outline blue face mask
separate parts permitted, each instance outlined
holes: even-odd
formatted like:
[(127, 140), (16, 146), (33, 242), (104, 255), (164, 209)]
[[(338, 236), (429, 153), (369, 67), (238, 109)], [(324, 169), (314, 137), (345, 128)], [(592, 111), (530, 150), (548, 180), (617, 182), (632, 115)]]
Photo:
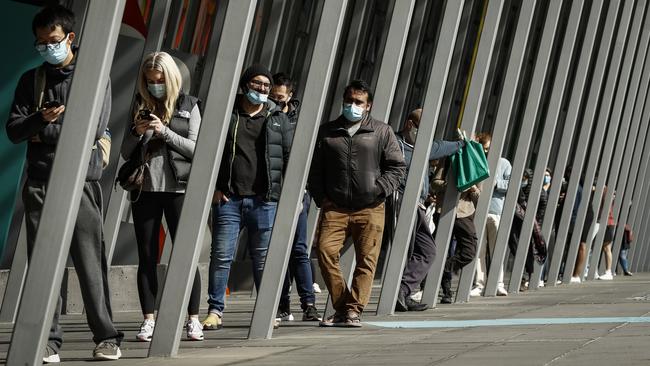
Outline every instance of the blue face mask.
[(251, 89), (250, 88), (246, 94), (246, 96), (250, 103), (257, 105), (267, 102), (268, 98), (268, 94), (263, 94), (255, 90)]
[(153, 96), (158, 99), (162, 99), (166, 94), (166, 84), (162, 83), (161, 84), (157, 84), (147, 83), (147, 88), (148, 90), (152, 95)]
[(69, 49), (67, 45), (68, 35), (62, 41), (56, 44), (50, 44), (46, 45), (45, 49), (39, 52), (40, 56), (44, 58), (47, 63), (54, 65), (58, 65), (63, 63), (67, 58), (69, 53)]
[(361, 120), (365, 111), (363, 108), (355, 105), (347, 103), (343, 105), (343, 112), (342, 110), (343, 115), (348, 121), (353, 122), (357, 122)]
[(551, 177), (549, 176), (544, 176), (544, 185), (547, 185), (551, 183)]
[(522, 180), (521, 184), (521, 188), (523, 188), (527, 186), (528, 185), (528, 181), (526, 180)]

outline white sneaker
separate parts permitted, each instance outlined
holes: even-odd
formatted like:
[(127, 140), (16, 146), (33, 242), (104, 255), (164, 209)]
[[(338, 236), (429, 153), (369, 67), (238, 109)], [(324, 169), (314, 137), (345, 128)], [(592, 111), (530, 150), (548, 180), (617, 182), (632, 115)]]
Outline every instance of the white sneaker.
[(594, 278), (594, 279), (598, 280), (596, 279), (600, 279), (600, 274), (599, 276), (598, 272), (596, 272)]
[(142, 323), (140, 327), (140, 332), (136, 335), (136, 339), (139, 341), (146, 342), (150, 342), (152, 337), (155, 325), (155, 321), (151, 319), (145, 319)]
[(611, 271), (606, 271), (605, 274), (602, 275), (598, 278), (601, 280), (613, 280), (613, 276)]
[(481, 296), (483, 292), (483, 288), (478, 287), (474, 287), (470, 292), (470, 297), (477, 297)]
[(412, 299), (417, 302), (421, 302), (422, 297), (423, 293), (420, 289), (419, 291), (418, 291), (410, 296), (411, 298)]
[(540, 280), (538, 284), (538, 288), (546, 287), (545, 286), (545, 284), (543, 280)]
[(313, 283), (313, 292), (316, 293), (320, 293), (322, 292), (320, 287), (317, 283)]
[(189, 340), (200, 341), (204, 340), (203, 327), (201, 323), (199, 322), (198, 318), (191, 318), (186, 322), (186, 327), (187, 337)]
[(508, 293), (505, 287), (498, 287), (496, 292), (497, 296), (508, 296)]
[(579, 277), (571, 277), (570, 282), (572, 284), (580, 284), (581, 282), (581, 278)]
[(43, 362), (44, 364), (53, 363), (60, 363), (60, 357), (58, 353), (51, 347), (50, 346), (46, 346), (43, 357)]

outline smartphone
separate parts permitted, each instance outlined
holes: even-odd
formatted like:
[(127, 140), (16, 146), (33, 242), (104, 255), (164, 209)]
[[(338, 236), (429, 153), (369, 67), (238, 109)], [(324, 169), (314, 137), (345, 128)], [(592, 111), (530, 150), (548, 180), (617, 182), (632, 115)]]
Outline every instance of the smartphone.
[(138, 112), (138, 114), (140, 119), (151, 120), (152, 120), (151, 113), (151, 111), (147, 109), (143, 109)]
[(51, 100), (53, 101), (49, 101), (43, 104), (43, 107), (47, 109), (59, 107), (63, 104), (55, 100)]

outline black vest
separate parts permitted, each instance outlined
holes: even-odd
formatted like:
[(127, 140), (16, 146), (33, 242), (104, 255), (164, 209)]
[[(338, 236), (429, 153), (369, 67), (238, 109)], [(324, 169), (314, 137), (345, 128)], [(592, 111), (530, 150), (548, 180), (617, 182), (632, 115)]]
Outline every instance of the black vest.
[[(198, 98), (181, 93), (176, 104), (176, 108), (173, 113), (172, 118), (168, 125), (171, 130), (181, 136), (187, 138), (189, 134), (189, 125), (190, 115), (193, 109), (199, 102)], [(178, 183), (183, 184), (187, 184), (189, 176), (192, 161), (181, 154), (168, 145), (167, 148), (169, 160), (175, 177)]]

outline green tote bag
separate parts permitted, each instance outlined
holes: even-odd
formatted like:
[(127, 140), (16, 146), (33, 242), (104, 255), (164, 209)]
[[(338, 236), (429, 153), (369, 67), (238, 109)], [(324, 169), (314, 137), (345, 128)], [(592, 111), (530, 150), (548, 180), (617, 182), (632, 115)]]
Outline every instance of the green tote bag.
[(489, 168), (487, 160), (481, 144), (475, 141), (465, 138), (465, 147), (460, 150), (454, 155), (451, 156), (451, 162), (456, 174), (456, 186), (458, 191), (462, 192), (474, 185), (488, 178), (489, 176)]

